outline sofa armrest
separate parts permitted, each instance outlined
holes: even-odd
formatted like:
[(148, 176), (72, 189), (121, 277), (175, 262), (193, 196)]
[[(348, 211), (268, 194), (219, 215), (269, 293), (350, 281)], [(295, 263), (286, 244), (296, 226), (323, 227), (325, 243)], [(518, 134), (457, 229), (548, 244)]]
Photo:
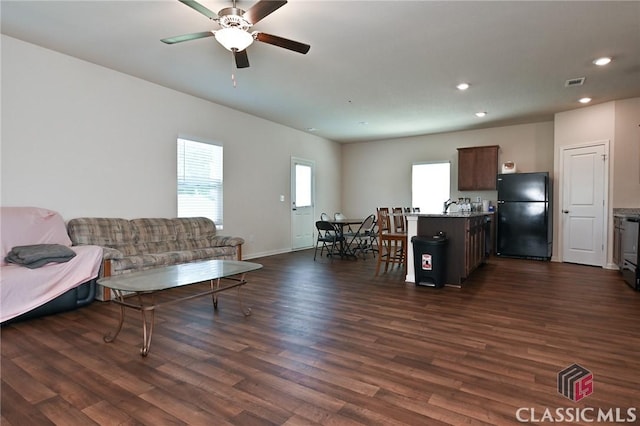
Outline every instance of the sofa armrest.
[(221, 236), (215, 235), (217, 236), (210, 237), (209, 241), (212, 247), (231, 246), (241, 246), (245, 242), (243, 238), (239, 237)]
[(110, 247), (102, 247), (103, 251), (103, 259), (106, 260), (114, 259), (115, 260), (123, 259), (124, 255), (120, 250)]

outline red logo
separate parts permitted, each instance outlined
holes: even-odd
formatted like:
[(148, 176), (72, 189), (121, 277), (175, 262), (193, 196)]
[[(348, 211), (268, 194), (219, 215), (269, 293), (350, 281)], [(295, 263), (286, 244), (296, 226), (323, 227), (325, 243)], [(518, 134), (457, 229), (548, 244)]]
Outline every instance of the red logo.
[(421, 261), (422, 266), (422, 270), (432, 270), (432, 258), (431, 254), (422, 254), (422, 263)]
[(584, 398), (592, 394), (594, 385), (593, 380), (593, 374), (588, 370), (578, 364), (574, 364), (559, 372), (557, 381), (558, 385), (558, 392), (567, 398), (575, 402), (579, 401)]

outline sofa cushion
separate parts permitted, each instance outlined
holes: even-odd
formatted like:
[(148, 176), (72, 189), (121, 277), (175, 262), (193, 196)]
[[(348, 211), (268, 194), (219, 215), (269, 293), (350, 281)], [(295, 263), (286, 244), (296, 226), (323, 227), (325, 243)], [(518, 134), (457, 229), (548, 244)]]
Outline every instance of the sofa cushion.
[(215, 223), (210, 219), (203, 217), (189, 217), (185, 218), (177, 218), (173, 219), (177, 234), (179, 240), (183, 240), (206, 239), (215, 236), (217, 232)]
[(130, 221), (132, 226), (136, 228), (137, 234), (140, 242), (149, 243), (165, 242), (177, 240), (177, 235), (176, 228), (172, 219), (162, 218), (139, 218)]
[(150, 253), (154, 254), (167, 252), (174, 251), (178, 251), (184, 249), (184, 248), (178, 241), (174, 240), (169, 241), (147, 242), (143, 243), (145, 248), (143, 253)]
[(124, 258), (111, 261), (111, 270), (113, 275), (116, 275), (128, 272), (192, 262), (202, 260), (217, 259), (236, 260), (236, 253), (234, 247), (209, 247), (211, 248), (202, 249), (153, 253), (147, 253), (139, 255), (123, 257)]
[(127, 272), (136, 271), (154, 268), (164, 265), (157, 265), (157, 258), (151, 254), (138, 254), (140, 255), (127, 256), (120, 259), (111, 259), (111, 271), (112, 275), (115, 275)]
[(69, 221), (67, 226), (69, 234), (74, 245), (96, 245), (116, 248), (120, 250), (123, 248), (125, 252), (130, 253), (138, 252), (134, 247), (139, 238), (135, 228), (129, 220), (117, 218), (74, 218)]

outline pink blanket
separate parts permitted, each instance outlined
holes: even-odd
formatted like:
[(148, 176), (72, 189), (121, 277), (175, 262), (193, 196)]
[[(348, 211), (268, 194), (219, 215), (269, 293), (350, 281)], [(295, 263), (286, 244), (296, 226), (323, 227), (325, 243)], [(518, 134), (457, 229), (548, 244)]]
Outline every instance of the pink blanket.
[(57, 244), (71, 246), (71, 242), (67, 234), (65, 223), (59, 214), (51, 210), (29, 207), (0, 207), (0, 323), (27, 312), (53, 299), (67, 291), (98, 276), (102, 257), (102, 248), (97, 246), (83, 246), (71, 247), (77, 255), (66, 263), (50, 263), (34, 270), (18, 265), (7, 264), (4, 259), (12, 247), (33, 244)]

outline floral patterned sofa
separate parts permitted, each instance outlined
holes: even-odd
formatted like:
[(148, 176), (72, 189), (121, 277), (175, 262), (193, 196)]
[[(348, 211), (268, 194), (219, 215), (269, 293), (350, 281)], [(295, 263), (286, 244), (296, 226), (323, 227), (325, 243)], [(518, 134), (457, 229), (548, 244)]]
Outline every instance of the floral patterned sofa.
[[(158, 267), (209, 259), (232, 259), (241, 260), (243, 239), (239, 237), (219, 236), (214, 221), (203, 217), (177, 218), (145, 218), (133, 219), (84, 217), (71, 219), (66, 226), (73, 245), (97, 245), (103, 247), (103, 261), (102, 276), (109, 276)], [(109, 300), (111, 296), (108, 290), (102, 288), (96, 297), (100, 300)]]

